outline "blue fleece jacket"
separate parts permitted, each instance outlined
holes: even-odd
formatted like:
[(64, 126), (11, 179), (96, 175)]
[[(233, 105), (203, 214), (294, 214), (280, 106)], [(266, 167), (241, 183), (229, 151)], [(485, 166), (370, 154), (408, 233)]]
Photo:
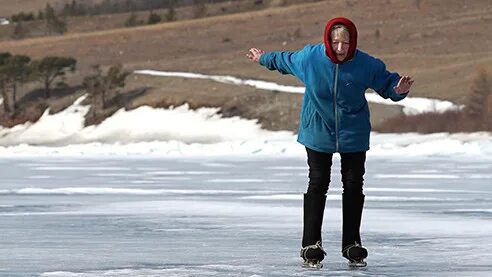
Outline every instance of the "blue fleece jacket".
[(309, 148), (320, 152), (335, 153), (361, 152), (369, 150), (369, 140), (371, 128), (368, 104), (365, 95), (365, 91), (370, 88), (377, 92), (380, 96), (397, 101), (405, 98), (407, 94), (399, 94), (394, 91), (393, 87), (397, 85), (400, 78), (400, 74), (388, 72), (384, 63), (360, 50), (356, 50), (354, 57), (350, 60), (338, 65), (333, 63), (325, 54), (325, 45), (321, 43), (314, 45), (307, 45), (302, 50), (296, 51), (269, 52), (260, 56), (260, 64), (271, 70), (277, 70), (283, 74), (290, 74), (295, 76), (305, 84), (305, 92), (300, 117), (300, 123), (298, 133), (298, 142)]

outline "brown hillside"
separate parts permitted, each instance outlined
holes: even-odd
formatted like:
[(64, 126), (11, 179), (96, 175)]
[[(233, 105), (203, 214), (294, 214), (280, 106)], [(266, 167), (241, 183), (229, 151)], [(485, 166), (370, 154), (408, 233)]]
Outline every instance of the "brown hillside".
[[(284, 7), (271, 8), (267, 10), (133, 28), (88, 33), (68, 34), (63, 36), (0, 42), (0, 50), (40, 57), (47, 55), (67, 55), (76, 57), (79, 61), (81, 70), (72, 81), (77, 83), (92, 64), (103, 64), (122, 63), (132, 69), (153, 69), (233, 75), (238, 77), (270, 80), (286, 84), (299, 84), (294, 78), (265, 70), (247, 60), (244, 55), (249, 47), (254, 46), (268, 50), (297, 49), (308, 43), (321, 42), (325, 21), (336, 16), (347, 16), (357, 24), (359, 29), (359, 48), (385, 60), (389, 69), (414, 76), (416, 82), (411, 95), (444, 99), (463, 103), (469, 86), (468, 79), (476, 65), (481, 65), (492, 72), (492, 35), (489, 31), (492, 26), (492, 6), (488, 1), (474, 0), (419, 1), (396, 0), (355, 1), (327, 1)], [(244, 89), (202, 81), (189, 82), (185, 81), (174, 81), (170, 78), (145, 78), (134, 76), (129, 87), (153, 86), (146, 98), (150, 105), (169, 104), (174, 92), (181, 91), (189, 101), (195, 101), (199, 105), (216, 105), (211, 99), (231, 97)], [(237, 95), (233, 111), (242, 106), (251, 106), (250, 111), (258, 106), (254, 99), (243, 103), (242, 95)], [(293, 110), (294, 116), (299, 110)]]

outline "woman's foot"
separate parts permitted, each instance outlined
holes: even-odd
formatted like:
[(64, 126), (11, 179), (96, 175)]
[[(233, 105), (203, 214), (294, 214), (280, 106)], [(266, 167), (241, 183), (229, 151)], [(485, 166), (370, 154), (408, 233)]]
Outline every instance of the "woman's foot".
[(326, 254), (326, 253), (322, 247), (321, 243), (319, 240), (317, 243), (313, 245), (309, 245), (301, 248), (300, 255), (302, 259), (303, 257), (304, 264), (302, 264), (306, 267), (321, 268), (322, 266), (321, 262), (324, 258)]
[(342, 256), (349, 260), (349, 266), (358, 267), (365, 267), (367, 264), (364, 260), (368, 255), (367, 249), (363, 247), (359, 244), (356, 241), (354, 244), (347, 246), (342, 250)]

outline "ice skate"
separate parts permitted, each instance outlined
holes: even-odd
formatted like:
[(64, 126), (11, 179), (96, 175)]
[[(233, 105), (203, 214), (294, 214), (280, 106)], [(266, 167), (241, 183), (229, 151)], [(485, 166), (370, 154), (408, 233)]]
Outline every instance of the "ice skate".
[(350, 194), (342, 193), (343, 217), (342, 250), (342, 255), (349, 261), (348, 265), (351, 267), (364, 267), (368, 265), (364, 260), (368, 255), (368, 250), (361, 246), (360, 230), (360, 226), (362, 214), (364, 199), (365, 198), (363, 194)]
[(323, 267), (323, 264), (321, 262), (326, 254), (326, 253), (322, 247), (320, 241), (318, 241), (315, 245), (311, 245), (301, 248), (300, 255), (303, 260), (303, 267), (310, 268), (314, 268), (318, 269)]
[(322, 268), (321, 262), (324, 258), (326, 254), (322, 247), (321, 233), (324, 209), (325, 208), (326, 196), (322, 194), (304, 194), (304, 221), (303, 232), (302, 247), (300, 252), (300, 256), (303, 260), (303, 267), (310, 268)]
[(368, 255), (367, 249), (366, 249), (359, 244), (355, 243), (344, 248), (342, 252), (343, 257), (345, 257), (348, 261), (348, 265), (351, 267), (363, 267), (367, 266), (367, 262), (364, 261), (365, 257), (366, 259)]

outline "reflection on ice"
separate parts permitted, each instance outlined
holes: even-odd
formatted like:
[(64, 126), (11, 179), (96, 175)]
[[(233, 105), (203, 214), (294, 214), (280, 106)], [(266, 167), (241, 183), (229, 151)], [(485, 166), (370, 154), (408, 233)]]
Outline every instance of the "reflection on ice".
[[(128, 268), (81, 272), (73, 272), (61, 271), (49, 272), (41, 274), (41, 277), (91, 277), (98, 276), (121, 277), (136, 277), (163, 276), (168, 277), (205, 276), (242, 276), (259, 277), (264, 275), (255, 275), (254, 267), (250, 266), (244, 266), (225, 264), (211, 264), (207, 265), (185, 264), (175, 264), (169, 266), (153, 268)], [(242, 272), (242, 275), (234, 275), (234, 272)]]
[(422, 179), (457, 179), (461, 177), (457, 175), (439, 174), (377, 174), (372, 176), (374, 177), (372, 178), (403, 178)]
[[(436, 202), (445, 201), (456, 201), (465, 200), (462, 198), (451, 198), (429, 197), (410, 197), (388, 196), (366, 196), (365, 200), (368, 201), (392, 202), (413, 201), (417, 202), (422, 201), (432, 201)], [(285, 194), (281, 195), (269, 195), (247, 196), (241, 198), (243, 199), (247, 199), (268, 200), (302, 200), (304, 196), (297, 194), (296, 195), (290, 194)], [(333, 200), (341, 200), (341, 195), (328, 195), (327, 198), (328, 201)]]

